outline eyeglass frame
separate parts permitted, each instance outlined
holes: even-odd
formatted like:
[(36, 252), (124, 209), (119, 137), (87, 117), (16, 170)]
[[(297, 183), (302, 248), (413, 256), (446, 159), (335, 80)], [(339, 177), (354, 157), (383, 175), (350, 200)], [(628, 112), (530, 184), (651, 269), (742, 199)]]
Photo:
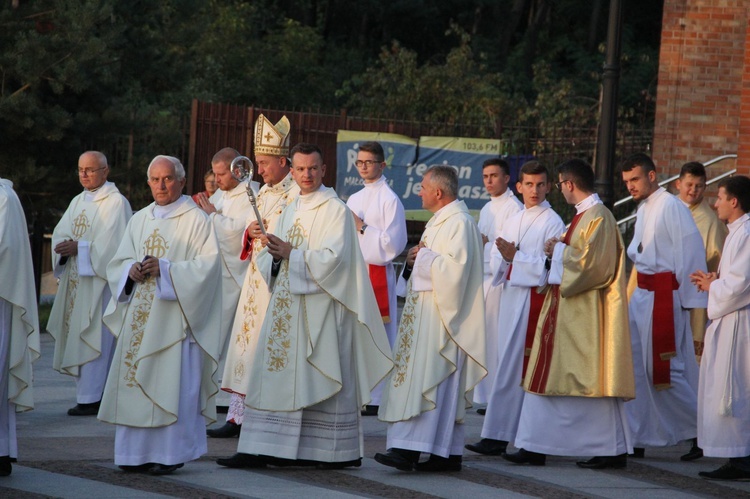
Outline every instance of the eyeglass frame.
[(563, 190), (561, 188), (562, 184), (566, 183), (567, 182), (572, 182), (572, 180), (570, 179), (565, 179), (558, 182), (555, 182), (554, 184), (559, 191)]
[(355, 160), (355, 166), (358, 168), (365, 166), (369, 167), (385, 163), (385, 161), (379, 160)]
[(78, 169), (78, 173), (77, 173), (79, 177), (84, 175), (89, 176), (90, 176), (104, 169), (108, 168), (107, 166), (103, 166), (95, 169), (88, 169), (90, 168), (82, 169)]

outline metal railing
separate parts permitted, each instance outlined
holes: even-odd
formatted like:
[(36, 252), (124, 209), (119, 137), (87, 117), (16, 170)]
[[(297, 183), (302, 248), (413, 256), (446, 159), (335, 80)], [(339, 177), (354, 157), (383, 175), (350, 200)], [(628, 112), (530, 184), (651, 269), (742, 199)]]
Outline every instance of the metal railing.
[[(707, 167), (728, 159), (737, 159), (737, 154), (727, 154), (712, 159), (703, 164)], [(715, 177), (707, 181), (706, 185), (710, 185), (736, 173), (736, 168), (735, 168)], [(678, 174), (659, 182), (659, 187), (664, 186), (678, 179), (680, 175)], [(617, 223), (618, 226), (627, 223), (636, 218), (636, 214), (635, 213), (621, 219)], [(615, 202), (613, 207), (616, 207), (633, 200), (632, 196), (628, 196)]]

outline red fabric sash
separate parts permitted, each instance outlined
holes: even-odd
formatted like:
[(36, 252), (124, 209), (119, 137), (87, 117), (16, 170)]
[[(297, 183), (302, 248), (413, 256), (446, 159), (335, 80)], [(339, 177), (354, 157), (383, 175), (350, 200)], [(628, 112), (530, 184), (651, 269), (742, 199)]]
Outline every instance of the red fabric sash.
[(243, 246), (241, 251), (240, 260), (244, 261), (251, 257), (253, 249), (253, 238), (249, 234), (249, 226), (243, 234)]
[[(544, 319), (538, 358), (534, 368), (528, 390), (534, 393), (545, 393), (549, 372), (549, 368), (554, 346), (554, 341), (560, 296), (560, 290), (559, 285), (551, 285), (551, 289), (547, 293), (551, 295), (551, 300), (547, 315)], [(576, 226), (584, 212), (575, 215), (568, 229), (562, 242), (568, 246)]]
[(380, 266), (369, 264), (368, 268), (370, 280), (372, 284), (379, 310), (384, 323), (390, 323), (388, 287), (387, 282), (386, 266)]
[(637, 284), (639, 288), (654, 292), (654, 303), (652, 315), (652, 344), (653, 382), (654, 386), (659, 389), (671, 387), (670, 368), (670, 359), (676, 355), (673, 303), (673, 291), (679, 289), (679, 285), (674, 274), (670, 272), (664, 272), (656, 274), (645, 274), (637, 272)]
[(530, 308), (525, 340), (525, 345), (522, 375), (522, 381), (525, 376), (533, 344), (535, 334), (539, 318), (546, 294), (538, 293), (536, 289), (532, 288), (530, 291)]

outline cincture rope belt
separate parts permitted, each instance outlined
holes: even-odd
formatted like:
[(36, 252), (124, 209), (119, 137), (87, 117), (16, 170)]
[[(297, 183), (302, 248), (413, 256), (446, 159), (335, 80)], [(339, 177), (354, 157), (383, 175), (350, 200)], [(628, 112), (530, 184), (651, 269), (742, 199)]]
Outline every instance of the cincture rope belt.
[(637, 284), (639, 288), (654, 292), (654, 302), (652, 320), (652, 338), (653, 384), (656, 389), (663, 389), (671, 387), (670, 368), (670, 359), (676, 356), (675, 334), (673, 304), (673, 291), (679, 289), (679, 285), (674, 274), (670, 272), (666, 272), (654, 274), (645, 274), (637, 272)]

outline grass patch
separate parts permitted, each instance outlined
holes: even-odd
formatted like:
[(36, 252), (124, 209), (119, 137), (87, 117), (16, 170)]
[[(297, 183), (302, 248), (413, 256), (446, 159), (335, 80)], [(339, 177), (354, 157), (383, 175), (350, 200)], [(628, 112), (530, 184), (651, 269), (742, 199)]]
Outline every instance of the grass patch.
[(52, 303), (45, 303), (39, 305), (38, 311), (40, 328), (44, 331), (46, 327), (50, 314), (52, 306)]

